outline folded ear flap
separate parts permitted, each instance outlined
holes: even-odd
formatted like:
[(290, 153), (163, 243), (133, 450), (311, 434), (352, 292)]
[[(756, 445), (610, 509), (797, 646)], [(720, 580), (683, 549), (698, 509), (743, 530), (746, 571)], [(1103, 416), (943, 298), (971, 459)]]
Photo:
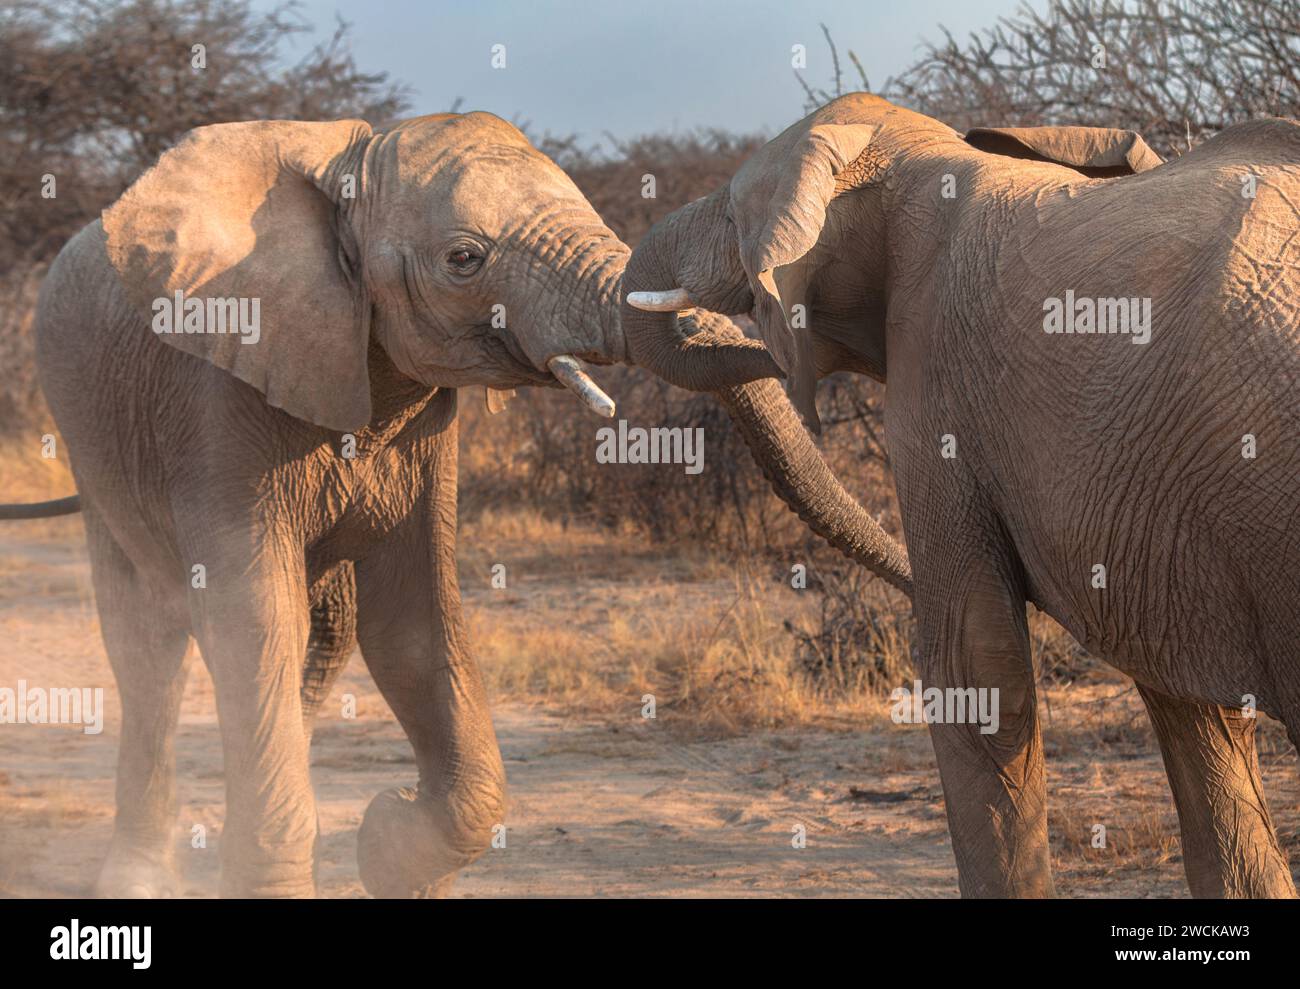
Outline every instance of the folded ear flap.
[(371, 415), (367, 361), (369, 326), (368, 302), (346, 256), (355, 245), (340, 243), (336, 207), (349, 176), (347, 162), (372, 133), (363, 121), (316, 123), (274, 121), (214, 125), (193, 130), (103, 214), (108, 254), (132, 300), (141, 308), (142, 326), (151, 325), (164, 341), (226, 370), (263, 393), (268, 403), (330, 430), (351, 431), (365, 426)]
[(816, 370), (803, 295), (810, 273), (796, 265), (816, 244), (825, 222), (827, 206), (835, 195), (840, 174), (864, 152), (878, 128), (869, 124), (819, 124), (806, 129), (796, 127), (786, 131), (745, 164), (730, 183), (731, 213), (737, 228), (742, 262), (755, 290), (755, 309), (762, 338), (776, 361), (787, 374), (787, 387), (793, 403), (814, 433), (821, 429), (815, 407)]
[(1085, 127), (1034, 127), (1030, 128), (975, 128), (966, 134), (965, 140), (974, 147), (987, 152), (1025, 159), (1051, 162), (1067, 166), (1094, 177), (1108, 177), (1138, 173), (1159, 166), (1163, 161), (1136, 132), (1120, 129)]

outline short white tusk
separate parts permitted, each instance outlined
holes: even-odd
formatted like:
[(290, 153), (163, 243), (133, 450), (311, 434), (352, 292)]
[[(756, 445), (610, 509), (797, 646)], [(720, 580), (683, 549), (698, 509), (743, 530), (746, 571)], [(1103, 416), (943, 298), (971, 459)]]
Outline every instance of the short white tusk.
[(614, 416), (616, 408), (614, 401), (604, 393), (591, 377), (583, 370), (579, 361), (570, 355), (559, 355), (547, 360), (547, 367), (558, 381), (577, 395), (587, 407), (597, 414), (607, 418)]
[(642, 310), (656, 312), (675, 312), (689, 309), (694, 307), (686, 290), (681, 287), (668, 290), (658, 291), (635, 291), (627, 294), (626, 299), (629, 305)]

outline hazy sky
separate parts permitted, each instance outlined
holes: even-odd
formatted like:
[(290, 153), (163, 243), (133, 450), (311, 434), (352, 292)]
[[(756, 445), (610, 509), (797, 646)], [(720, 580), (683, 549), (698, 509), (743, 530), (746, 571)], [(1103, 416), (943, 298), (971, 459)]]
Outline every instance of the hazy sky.
[[(719, 125), (733, 131), (778, 131), (801, 115), (803, 96), (791, 69), (791, 45), (806, 45), (809, 82), (826, 86), (831, 76), (830, 56), (818, 25), (824, 21), (839, 45), (848, 81), (858, 77), (843, 55), (852, 47), (876, 87), (915, 60), (922, 38), (938, 39), (940, 22), (961, 37), (1015, 11), (1017, 0), (565, 0), (305, 0), (304, 13), (321, 28), (332, 28), (335, 12), (352, 23), (353, 49), (363, 70), (385, 69), (415, 89), (415, 110), (421, 113), (445, 110), (460, 96), (465, 109), (486, 109), (512, 120), (530, 123), (534, 133), (579, 134), (593, 144), (607, 131), (621, 137), (657, 131)], [(506, 45), (506, 69), (491, 68), (491, 48)], [(303, 37), (294, 51), (306, 51)]]

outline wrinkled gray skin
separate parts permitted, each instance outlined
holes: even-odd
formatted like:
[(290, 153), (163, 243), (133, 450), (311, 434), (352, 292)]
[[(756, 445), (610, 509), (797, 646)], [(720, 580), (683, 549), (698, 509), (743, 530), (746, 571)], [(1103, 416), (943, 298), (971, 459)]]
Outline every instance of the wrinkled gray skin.
[[(307, 759), (313, 718), (355, 643), (416, 752), (419, 786), (383, 792), (366, 809), (357, 855), (364, 887), (376, 896), (436, 896), (486, 847), (503, 814), (503, 771), (477, 667), (468, 650), (456, 577), (456, 387), (554, 384), (545, 362), (562, 353), (607, 363), (624, 359), (617, 290), (628, 254), (563, 173), (509, 125), (486, 113), (418, 118), (379, 134), (361, 122), (228, 124), (195, 130), (62, 251), (42, 288), (37, 325), (40, 379), (69, 451), (83, 508), (103, 637), (123, 704), (115, 832), (96, 888), (105, 896), (159, 896), (174, 891), (173, 831), (176, 806), (173, 738), (192, 636), (214, 680), (224, 751), (228, 817), (220, 839), (223, 894), (237, 896), (311, 896), (317, 825)], [(259, 297), (261, 340), (247, 345), (236, 336), (154, 334), (150, 302), (180, 289), (190, 297)], [(505, 305), (506, 328), (491, 326), (496, 304)], [(347, 433), (355, 435), (355, 457), (344, 455)]]
[[(888, 382), (885, 422), (911, 564), (925, 686), (999, 688), (1002, 728), (983, 736), (976, 725), (932, 725), (962, 892), (968, 896), (1050, 896), (1044, 763), (1024, 605), (1034, 601), (1085, 645), (1136, 679), (1155, 728), (1179, 812), (1188, 884), (1197, 896), (1292, 896), (1295, 890), (1264, 801), (1254, 745), (1255, 721), (1240, 712), (1247, 694), (1300, 741), (1300, 401), (1300, 329), (1294, 314), (1300, 297), (1300, 125), (1277, 119), (1239, 125), (1167, 165), (1130, 132), (1076, 128), (956, 133), (941, 123), (859, 93), (831, 103), (767, 144), (723, 188), (665, 218), (638, 246), (625, 274), (623, 324), (632, 360), (685, 387), (719, 391), (737, 415), (737, 400), (760, 388), (770, 408), (761, 421), (741, 406), (738, 421), (747, 435), (790, 436), (797, 413), (770, 405), (775, 381), (728, 389), (735, 365), (682, 346), (671, 314), (640, 311), (626, 302), (632, 292), (686, 290), (689, 304), (722, 313), (753, 312), (795, 404), (814, 428), (816, 377), (847, 368)], [(1044, 302), (1069, 290), (1091, 297), (1151, 297), (1152, 340), (1140, 347), (1124, 336), (1050, 335), (1043, 330)], [(879, 527), (843, 511), (822, 511), (838, 499), (815, 483), (791, 504), (820, 531), (895, 585), (906, 587), (906, 565)], [(802, 483), (782, 461), (759, 461), (786, 497)], [(1107, 566), (1106, 589), (1091, 585), (1096, 563)], [(945, 434), (956, 438), (956, 458), (940, 456)], [(1242, 438), (1254, 435), (1259, 455), (1242, 457)], [(1246, 174), (1256, 176), (1256, 198), (1242, 197)]]

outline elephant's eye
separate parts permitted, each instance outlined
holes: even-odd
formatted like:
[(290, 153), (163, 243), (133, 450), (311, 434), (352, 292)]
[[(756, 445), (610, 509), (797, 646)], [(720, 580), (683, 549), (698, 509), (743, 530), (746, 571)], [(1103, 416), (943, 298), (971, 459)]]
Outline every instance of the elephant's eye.
[(482, 255), (472, 250), (465, 248), (458, 248), (451, 251), (447, 257), (448, 266), (457, 274), (470, 274), (478, 270), (484, 259)]

